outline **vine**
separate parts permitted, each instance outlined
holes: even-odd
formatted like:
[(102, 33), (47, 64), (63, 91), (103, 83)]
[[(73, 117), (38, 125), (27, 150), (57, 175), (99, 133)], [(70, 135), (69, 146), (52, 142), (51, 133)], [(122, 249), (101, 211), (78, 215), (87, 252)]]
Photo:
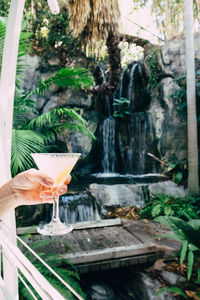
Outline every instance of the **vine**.
[(159, 71), (157, 65), (157, 61), (158, 49), (155, 49), (150, 55), (149, 53), (148, 60), (148, 64), (150, 72), (150, 76), (149, 81), (150, 89), (151, 91), (155, 89), (157, 87), (159, 79)]

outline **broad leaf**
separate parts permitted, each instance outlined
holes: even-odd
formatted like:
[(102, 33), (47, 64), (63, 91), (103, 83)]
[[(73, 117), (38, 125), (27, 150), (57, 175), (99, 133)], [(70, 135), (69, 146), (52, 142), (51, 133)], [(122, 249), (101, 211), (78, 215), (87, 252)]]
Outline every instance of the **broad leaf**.
[(155, 219), (156, 222), (159, 222), (164, 224), (168, 226), (173, 230), (176, 235), (182, 237), (190, 243), (192, 244), (200, 249), (200, 231), (198, 230), (196, 230), (185, 221), (179, 218), (170, 216), (160, 216)]
[(188, 266), (187, 279), (189, 280), (191, 276), (193, 267), (194, 259), (194, 255), (193, 251), (189, 251), (188, 254)]
[(182, 172), (179, 172), (175, 173), (173, 177), (173, 181), (177, 184), (181, 184), (180, 183), (183, 177), (183, 173)]
[(187, 296), (182, 289), (176, 286), (172, 286), (174, 287), (165, 287), (160, 289), (156, 292), (155, 296), (157, 296), (162, 293), (164, 292), (168, 292), (177, 293), (181, 295), (182, 296), (187, 299)]
[(158, 204), (153, 207), (151, 213), (153, 218), (154, 217), (155, 217), (159, 215), (161, 211), (162, 206), (160, 205), (162, 204)]
[(188, 246), (188, 241), (183, 241), (181, 252), (180, 259), (180, 263), (182, 264), (185, 258), (187, 252)]

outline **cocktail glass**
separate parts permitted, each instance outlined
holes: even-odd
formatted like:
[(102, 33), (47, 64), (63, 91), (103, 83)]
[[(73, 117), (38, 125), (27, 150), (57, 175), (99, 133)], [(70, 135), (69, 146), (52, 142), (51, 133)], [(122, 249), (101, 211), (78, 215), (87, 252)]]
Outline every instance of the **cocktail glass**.
[[(67, 177), (75, 165), (81, 154), (79, 153), (31, 153), (32, 156), (36, 164), (41, 171), (45, 173), (49, 176), (54, 180), (54, 187), (64, 183)], [(60, 235), (65, 234), (70, 232), (74, 229), (71, 225), (61, 222), (59, 216), (59, 197), (52, 190), (53, 196), (53, 207), (52, 220), (47, 224), (41, 225), (36, 229), (40, 234), (53, 236), (56, 235)]]

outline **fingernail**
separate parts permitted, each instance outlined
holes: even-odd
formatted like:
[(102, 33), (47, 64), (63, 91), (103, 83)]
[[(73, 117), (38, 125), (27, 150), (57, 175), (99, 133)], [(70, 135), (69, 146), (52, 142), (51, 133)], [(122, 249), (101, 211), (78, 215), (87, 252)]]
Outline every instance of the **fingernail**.
[(60, 193), (65, 193), (66, 191), (66, 189), (62, 188), (60, 189), (59, 190)]
[(48, 185), (53, 185), (54, 183), (54, 181), (49, 177), (45, 179), (47, 180), (46, 181)]

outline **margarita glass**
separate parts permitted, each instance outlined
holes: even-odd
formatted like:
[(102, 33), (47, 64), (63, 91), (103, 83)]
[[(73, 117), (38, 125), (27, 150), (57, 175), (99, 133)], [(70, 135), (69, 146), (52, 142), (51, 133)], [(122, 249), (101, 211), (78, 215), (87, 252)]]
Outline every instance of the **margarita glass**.
[[(31, 153), (32, 156), (36, 164), (41, 171), (49, 175), (54, 181), (54, 187), (63, 184), (73, 168), (79, 158), (81, 154), (79, 153)], [(40, 225), (37, 230), (40, 234), (47, 235), (60, 235), (65, 234), (73, 230), (72, 226), (68, 224), (61, 222), (59, 216), (59, 198), (52, 190), (54, 200), (53, 201), (53, 210), (52, 219), (50, 223), (44, 225)]]

